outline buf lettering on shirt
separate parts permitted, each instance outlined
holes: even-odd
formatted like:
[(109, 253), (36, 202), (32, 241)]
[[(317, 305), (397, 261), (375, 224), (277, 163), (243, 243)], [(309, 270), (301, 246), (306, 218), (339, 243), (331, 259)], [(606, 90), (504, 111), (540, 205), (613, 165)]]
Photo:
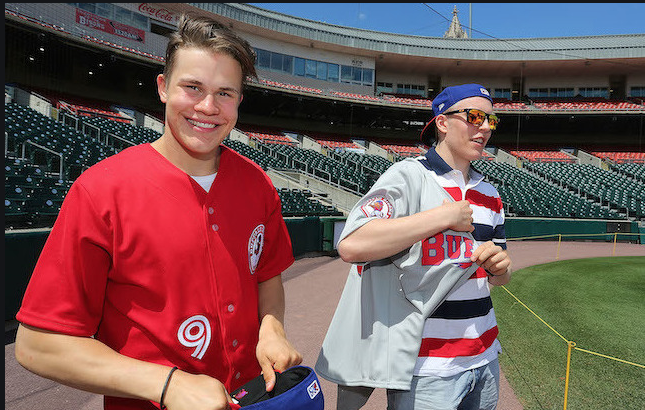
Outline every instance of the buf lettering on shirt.
[(462, 261), (471, 257), (474, 246), (474, 242), (469, 238), (444, 232), (440, 232), (434, 236), (426, 239), (422, 241), (422, 257), (421, 264), (424, 266), (438, 266), (446, 260)]

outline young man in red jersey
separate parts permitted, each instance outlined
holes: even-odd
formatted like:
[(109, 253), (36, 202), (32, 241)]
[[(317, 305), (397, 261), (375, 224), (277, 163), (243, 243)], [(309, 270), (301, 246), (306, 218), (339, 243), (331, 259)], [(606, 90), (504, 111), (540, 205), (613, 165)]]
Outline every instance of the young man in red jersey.
[(511, 278), (511, 261), (506, 251), (503, 207), (498, 192), (470, 164), (479, 158), (498, 123), (488, 91), (476, 83), (445, 88), (433, 101), (434, 117), (422, 132), (422, 140), (430, 147), (434, 127), (438, 143), (423, 156), (400, 161), (389, 168), (351, 211), (339, 239), (338, 250), (342, 259), (352, 264), (344, 290), (322, 347), (315, 369), (320, 376), (338, 384), (338, 410), (354, 410), (363, 407), (374, 388), (387, 388), (388, 410), (448, 410), (495, 409), (498, 399), (499, 377), (497, 327), (488, 285), (504, 285)]
[(255, 55), (247, 42), (216, 22), (202, 17), (182, 18), (167, 47), (165, 71), (157, 79), (159, 96), (166, 108), (164, 133), (158, 140), (127, 149), (91, 167), (75, 181), (66, 198), (32, 276), (17, 318), (21, 322), (16, 339), (16, 355), (20, 364), (35, 373), (73, 387), (104, 395), (106, 410), (167, 408), (171, 410), (229, 409), (230, 392), (263, 372), (267, 390), (274, 388), (275, 373), (300, 363), (302, 358), (286, 338), (284, 327), (284, 291), (280, 274), (294, 262), (290, 239), (282, 216), (279, 198), (269, 178), (256, 164), (220, 144), (235, 126), (247, 76), (255, 76)]

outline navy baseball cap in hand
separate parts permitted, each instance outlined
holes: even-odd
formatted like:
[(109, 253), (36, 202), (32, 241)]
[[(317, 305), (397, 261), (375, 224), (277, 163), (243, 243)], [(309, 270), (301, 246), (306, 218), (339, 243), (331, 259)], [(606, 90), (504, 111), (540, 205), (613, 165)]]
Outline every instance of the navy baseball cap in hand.
[(440, 94), (436, 96), (432, 103), (433, 113), (433, 117), (425, 126), (421, 133), (421, 138), (422, 142), (429, 146), (432, 145), (432, 131), (430, 125), (436, 117), (444, 112), (458, 102), (466, 98), (475, 97), (481, 97), (486, 98), (493, 103), (492, 97), (488, 91), (484, 86), (477, 84), (465, 84), (445, 88)]
[(305, 366), (294, 366), (282, 372), (276, 372), (276, 383), (272, 391), (267, 392), (263, 375), (258, 376), (230, 394), (235, 404), (245, 410), (281, 410), (285, 409), (294, 410), (324, 410), (324, 400), (320, 383), (313, 369)]

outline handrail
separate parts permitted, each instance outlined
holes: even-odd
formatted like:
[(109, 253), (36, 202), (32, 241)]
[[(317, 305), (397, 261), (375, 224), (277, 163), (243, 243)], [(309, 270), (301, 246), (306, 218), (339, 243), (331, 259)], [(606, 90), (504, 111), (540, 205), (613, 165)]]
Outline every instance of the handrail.
[(25, 140), (22, 146), (22, 157), (25, 158), (25, 144), (30, 144), (38, 148), (48, 152), (56, 155), (60, 157), (59, 166), (59, 176), (62, 180), (63, 174), (63, 154), (59, 153), (41, 145), (37, 144), (30, 140)]

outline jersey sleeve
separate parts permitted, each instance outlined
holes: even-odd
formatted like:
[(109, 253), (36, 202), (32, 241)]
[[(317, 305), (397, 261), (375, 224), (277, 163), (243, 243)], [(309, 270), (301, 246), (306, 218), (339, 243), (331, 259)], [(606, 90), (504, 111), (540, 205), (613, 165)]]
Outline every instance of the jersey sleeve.
[(257, 268), (258, 282), (262, 282), (280, 274), (294, 263), (294, 259), (291, 239), (281, 212), (281, 204), (279, 196), (271, 184), (272, 194), (269, 200), (271, 204), (270, 212), (266, 221), (264, 248)]
[(21, 307), (16, 317), (19, 322), (42, 329), (77, 336), (91, 336), (95, 334), (101, 319), (108, 273), (111, 265), (112, 238), (105, 216), (98, 213), (85, 189), (77, 181), (71, 187), (64, 201), (56, 221), (50, 233), (37, 262), (24, 296)]
[(367, 223), (375, 219), (392, 219), (410, 215), (418, 211), (421, 178), (416, 167), (412, 166), (411, 162), (405, 160), (394, 164), (381, 175), (371, 188), (355, 205), (348, 216), (343, 230), (338, 240), (339, 243), (349, 235)]

